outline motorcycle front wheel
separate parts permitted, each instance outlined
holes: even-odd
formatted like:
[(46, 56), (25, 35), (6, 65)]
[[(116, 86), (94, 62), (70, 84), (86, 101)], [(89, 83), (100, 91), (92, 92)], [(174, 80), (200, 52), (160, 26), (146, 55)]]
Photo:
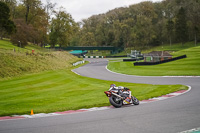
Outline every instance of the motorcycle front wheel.
[(109, 101), (114, 107), (119, 108), (123, 105), (123, 101), (121, 100), (122, 99), (112, 95), (109, 99)]
[(139, 105), (139, 100), (135, 97), (133, 96), (131, 97), (134, 105)]

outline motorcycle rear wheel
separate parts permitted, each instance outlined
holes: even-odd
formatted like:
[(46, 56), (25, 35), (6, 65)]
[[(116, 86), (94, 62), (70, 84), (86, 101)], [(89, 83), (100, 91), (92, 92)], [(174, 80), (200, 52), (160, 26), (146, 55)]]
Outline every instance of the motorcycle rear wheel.
[(114, 107), (119, 108), (123, 105), (123, 101), (121, 100), (117, 100), (117, 97), (112, 95), (109, 99), (109, 101)]

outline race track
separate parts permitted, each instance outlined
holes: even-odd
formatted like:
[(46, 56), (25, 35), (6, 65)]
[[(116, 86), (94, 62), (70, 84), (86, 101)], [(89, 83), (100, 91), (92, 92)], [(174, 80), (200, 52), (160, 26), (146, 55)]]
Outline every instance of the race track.
[(86, 112), (48, 117), (41, 118), (27, 119), (0, 121), (0, 133), (67, 133), (112, 133), (110, 132), (119, 133), (129, 132), (134, 133), (175, 133), (191, 129), (200, 127), (200, 77), (150, 77), (134, 76), (118, 74), (110, 72), (106, 69), (107, 61), (106, 59), (89, 59), (90, 63), (74, 70), (78, 74), (89, 77), (101, 79), (105, 80), (118, 81), (137, 83), (160, 84), (178, 84), (189, 85), (193, 88), (189, 92), (179, 96), (165, 100), (150, 103), (146, 104), (142, 104), (138, 106), (133, 106), (125, 107), (117, 109), (114, 108), (106, 110)]

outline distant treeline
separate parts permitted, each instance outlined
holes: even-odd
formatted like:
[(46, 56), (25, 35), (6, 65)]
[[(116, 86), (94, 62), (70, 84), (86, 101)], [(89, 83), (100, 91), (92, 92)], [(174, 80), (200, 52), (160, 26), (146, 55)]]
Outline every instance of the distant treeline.
[[(37, 45), (43, 46), (49, 44), (53, 47), (58, 44), (61, 46), (106, 46), (129, 47), (134, 47), (135, 49), (146, 48), (163, 44), (164, 43), (182, 43), (183, 46), (186, 41), (194, 41), (195, 45), (200, 38), (200, 0), (163, 0), (163, 1), (154, 3), (149, 1), (143, 2), (125, 7), (118, 8), (111, 10), (104, 14), (95, 15), (83, 20), (80, 22), (75, 22), (72, 16), (66, 12), (64, 8), (60, 8), (59, 10), (55, 10), (56, 4), (48, 0), (46, 4), (44, 4), (39, 0), (0, 0), (1, 11), (0, 18), (0, 38), (4, 37), (11, 38), (11, 41), (21, 47), (25, 47), (29, 41)], [(2, 3), (6, 3), (9, 9), (9, 13), (6, 9)], [(10, 25), (14, 23), (12, 30)], [(6, 21), (7, 25), (3, 25)]]
[(184, 42), (189, 41), (194, 41), (195, 45), (200, 38), (200, 0), (164, 0), (161, 2), (153, 3), (148, 1), (139, 3), (140, 4), (131, 5), (128, 7), (123, 7), (112, 10), (104, 14), (96, 15), (84, 20), (83, 21), (81, 30), (79, 34), (77, 45), (88, 45), (119, 46), (130, 47), (141, 48), (159, 45), (166, 43), (170, 44), (176, 42), (184, 44)]

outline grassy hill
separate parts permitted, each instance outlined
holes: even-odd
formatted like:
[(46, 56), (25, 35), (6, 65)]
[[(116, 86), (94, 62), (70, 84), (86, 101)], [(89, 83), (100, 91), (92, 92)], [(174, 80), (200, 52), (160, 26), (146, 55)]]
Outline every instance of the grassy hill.
[[(70, 55), (66, 52), (47, 52), (44, 50), (35, 46), (30, 45), (25, 49), (19, 49), (11, 44), (7, 41), (0, 41), (0, 71), (1, 75), (0, 86), (0, 116), (30, 114), (32, 108), (35, 113), (43, 113), (60, 111), (73, 110), (82, 108), (86, 108), (102, 106), (106, 106), (110, 105), (108, 99), (103, 92), (109, 89), (109, 85), (113, 83), (119, 86), (125, 86), (131, 89), (134, 95), (140, 100), (146, 99), (163, 95), (176, 91), (184, 89), (187, 89), (187, 86), (179, 85), (161, 85), (139, 84), (121, 82), (107, 81), (101, 80), (80, 76), (75, 74), (70, 70), (75, 67), (71, 67), (71, 63), (76, 61), (80, 59)], [(36, 53), (32, 54), (31, 51), (34, 47)], [(13, 77), (10, 79), (6, 79), (6, 77)], [(15, 48), (16, 52), (13, 52), (13, 48)]]
[(176, 57), (177, 56), (183, 55), (186, 54), (187, 56), (187, 58), (162, 64), (158, 65), (148, 66), (133, 66), (133, 62), (126, 62), (120, 61), (116, 62), (109, 62), (108, 69), (110, 69), (112, 71), (120, 73), (133, 75), (150, 76), (199, 76), (200, 74), (200, 50), (200, 46), (195, 47), (191, 47), (191, 44), (189, 44), (184, 46), (178, 45), (173, 45), (170, 50), (170, 46), (160, 47), (158, 47), (147, 51), (159, 50), (163, 49), (166, 50), (171, 51), (171, 54)]
[[(48, 70), (54, 70), (67, 68), (71, 67), (73, 63), (79, 60), (81, 60), (74, 56), (73, 56), (67, 52), (63, 51), (49, 51), (46, 49), (33, 45), (29, 45), (25, 48), (20, 48), (13, 45), (8, 41), (4, 40), (0, 40), (0, 80), (4, 78), (12, 77), (30, 73), (36, 73)], [(32, 53), (33, 48), (34, 49), (34, 53)]]

